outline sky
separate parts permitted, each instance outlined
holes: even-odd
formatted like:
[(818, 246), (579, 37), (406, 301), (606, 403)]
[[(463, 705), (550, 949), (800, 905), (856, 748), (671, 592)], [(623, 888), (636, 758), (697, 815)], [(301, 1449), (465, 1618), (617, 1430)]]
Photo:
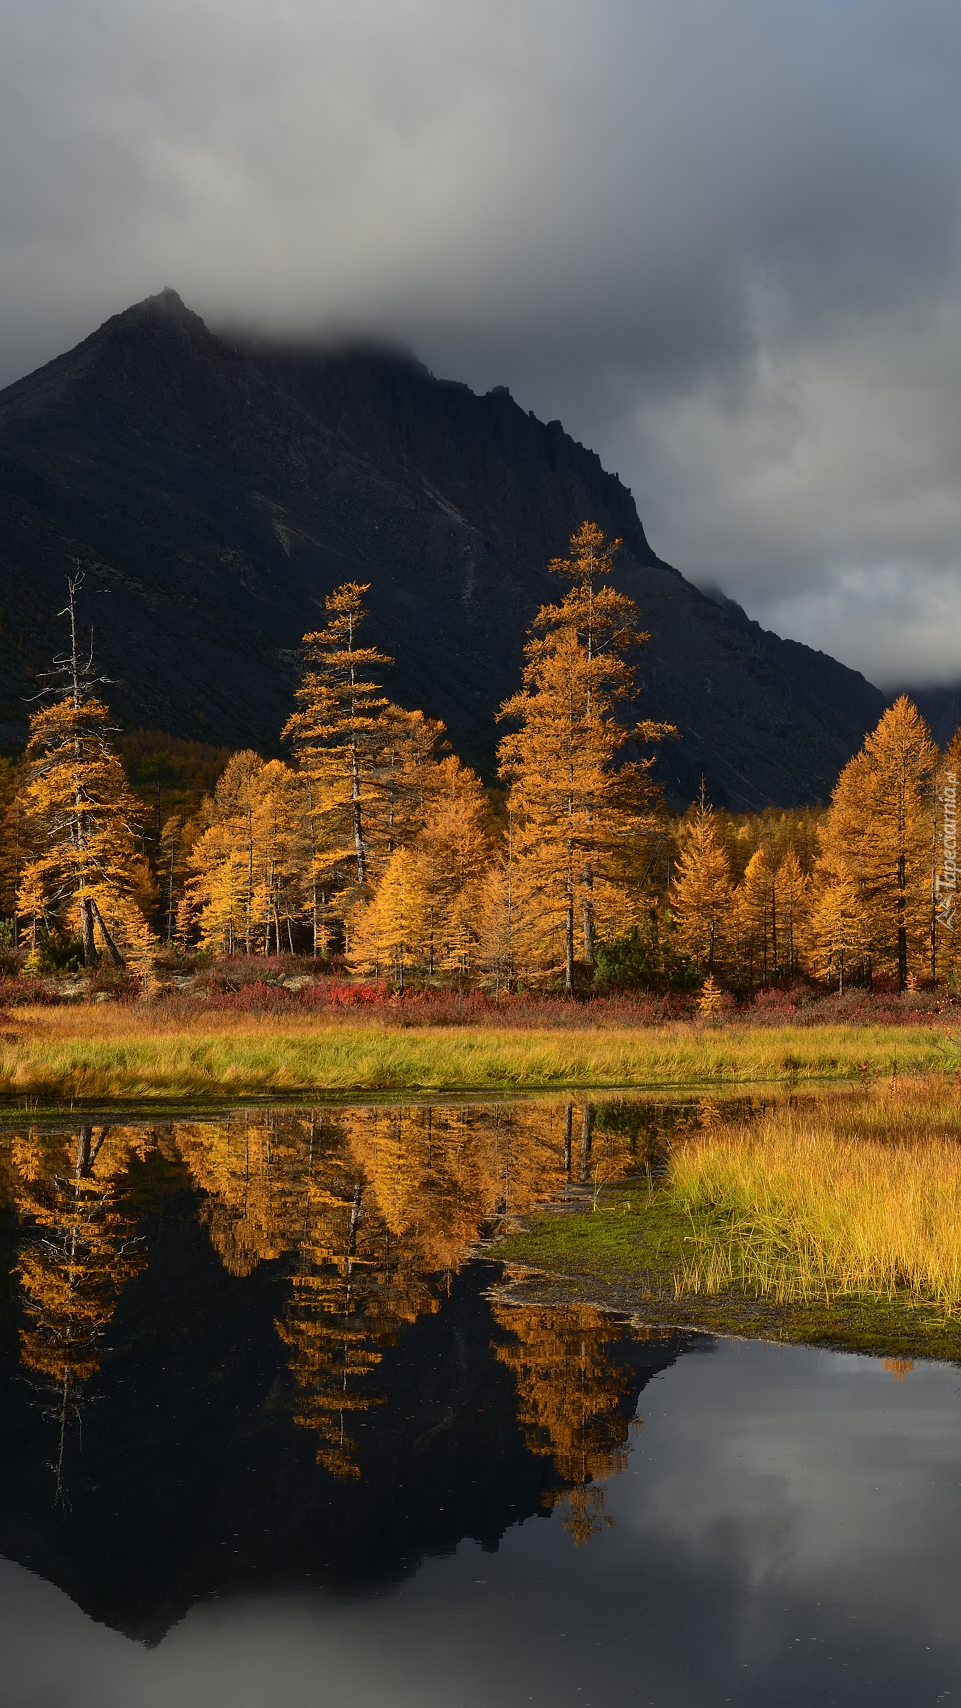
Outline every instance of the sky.
[(437, 373), (485, 389), (500, 383), (542, 418), (558, 418), (631, 487), (653, 547), (700, 586), (720, 588), (766, 626), (830, 652), (886, 688), (961, 680), (961, 10), (955, 0), (349, 0), (6, 0), (0, 96), (0, 384), (31, 370), (125, 307), (169, 284), (216, 329), (238, 326), (313, 339), (358, 333), (405, 343)]

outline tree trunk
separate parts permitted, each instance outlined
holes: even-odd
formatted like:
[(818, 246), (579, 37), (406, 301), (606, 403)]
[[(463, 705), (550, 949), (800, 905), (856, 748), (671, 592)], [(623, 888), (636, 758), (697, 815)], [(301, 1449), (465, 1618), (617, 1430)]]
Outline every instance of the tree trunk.
[(904, 921), (905, 912), (906, 864), (904, 855), (900, 855), (898, 862), (898, 891), (897, 910), (899, 922), (897, 932), (898, 956), (898, 975), (899, 991), (906, 989), (908, 973), (907, 962), (907, 941)]
[(567, 1103), (565, 1111), (565, 1128), (564, 1161), (565, 1174), (569, 1180), (571, 1175), (572, 1163), (573, 1104)]
[(348, 1236), (348, 1256), (352, 1258), (356, 1252), (356, 1245), (357, 1229), (360, 1217), (361, 1208), (362, 1186), (358, 1180), (355, 1187), (351, 1208)]
[(582, 909), (583, 941), (583, 958), (587, 967), (592, 968), (594, 964), (594, 923), (592, 890), (593, 886), (593, 873), (590, 866), (585, 866), (583, 874), (583, 883), (587, 892), (584, 897)]
[(111, 960), (115, 967), (123, 967), (125, 962), (101, 914), (96, 902), (91, 899), (90, 906)]
[(360, 776), (356, 742), (354, 737), (351, 744), (352, 783), (352, 823), (357, 865), (358, 883), (362, 886), (366, 884), (366, 862), (363, 835), (360, 790)]
[(591, 1149), (591, 1105), (585, 1101), (582, 1110), (582, 1129), (580, 1159), (580, 1179), (585, 1182), (588, 1178)]
[(94, 940), (94, 921), (93, 904), (89, 898), (84, 898), (80, 905), (80, 918), (85, 967), (94, 968), (100, 963)]
[(174, 843), (171, 837), (171, 849), (168, 884), (167, 933), (166, 940), (168, 948), (173, 944), (175, 906), (174, 901), (175, 861)]
[(575, 901), (572, 878), (569, 873), (567, 885), (567, 905), (565, 927), (565, 993), (569, 996), (573, 994), (574, 974)]

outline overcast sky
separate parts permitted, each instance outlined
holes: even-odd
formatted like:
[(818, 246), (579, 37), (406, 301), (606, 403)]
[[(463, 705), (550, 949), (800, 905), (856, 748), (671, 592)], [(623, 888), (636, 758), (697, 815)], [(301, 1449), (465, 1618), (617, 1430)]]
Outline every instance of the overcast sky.
[(410, 343), (437, 372), (484, 388), (507, 383), (519, 401), (593, 446), (633, 489), (653, 546), (694, 581), (719, 585), (765, 624), (831, 652), (883, 684), (961, 679), (961, 7), (952, 0), (283, 0), (7, 0), (0, 84), (0, 382), (15, 378), (76, 341), (112, 313), (169, 283), (215, 327), (236, 320), (283, 333), (364, 330)]

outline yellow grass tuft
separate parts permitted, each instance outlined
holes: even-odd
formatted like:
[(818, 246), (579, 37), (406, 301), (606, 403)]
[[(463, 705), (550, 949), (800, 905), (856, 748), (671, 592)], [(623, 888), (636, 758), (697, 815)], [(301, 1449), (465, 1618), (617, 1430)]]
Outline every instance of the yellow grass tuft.
[(813, 1108), (774, 1107), (755, 1125), (716, 1126), (677, 1144), (671, 1153), (668, 1193), (691, 1218), (690, 1257), (676, 1276), (679, 1292), (717, 1293), (737, 1286), (787, 1303), (852, 1295), (891, 1299), (905, 1290), (952, 1315), (961, 1304), (961, 1106), (953, 1082), (900, 1082), (872, 1088), (864, 1098), (825, 1097)]

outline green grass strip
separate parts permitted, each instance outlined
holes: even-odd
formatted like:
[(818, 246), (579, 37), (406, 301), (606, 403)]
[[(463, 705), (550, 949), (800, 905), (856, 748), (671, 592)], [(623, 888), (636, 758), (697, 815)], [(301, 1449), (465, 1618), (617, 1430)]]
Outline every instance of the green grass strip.
[(933, 1027), (711, 1029), (682, 1024), (646, 1031), (498, 1031), (487, 1028), (400, 1029), (251, 1022), (221, 1028), (198, 1022), (178, 1030), (112, 1011), (98, 1032), (99, 1015), (33, 1016), (0, 1045), (0, 1097), (65, 1102), (118, 1099), (144, 1101), (306, 1095), (359, 1091), (600, 1088), (718, 1087), (755, 1082), (793, 1082), (949, 1071), (961, 1065), (961, 1053), (942, 1031)]

